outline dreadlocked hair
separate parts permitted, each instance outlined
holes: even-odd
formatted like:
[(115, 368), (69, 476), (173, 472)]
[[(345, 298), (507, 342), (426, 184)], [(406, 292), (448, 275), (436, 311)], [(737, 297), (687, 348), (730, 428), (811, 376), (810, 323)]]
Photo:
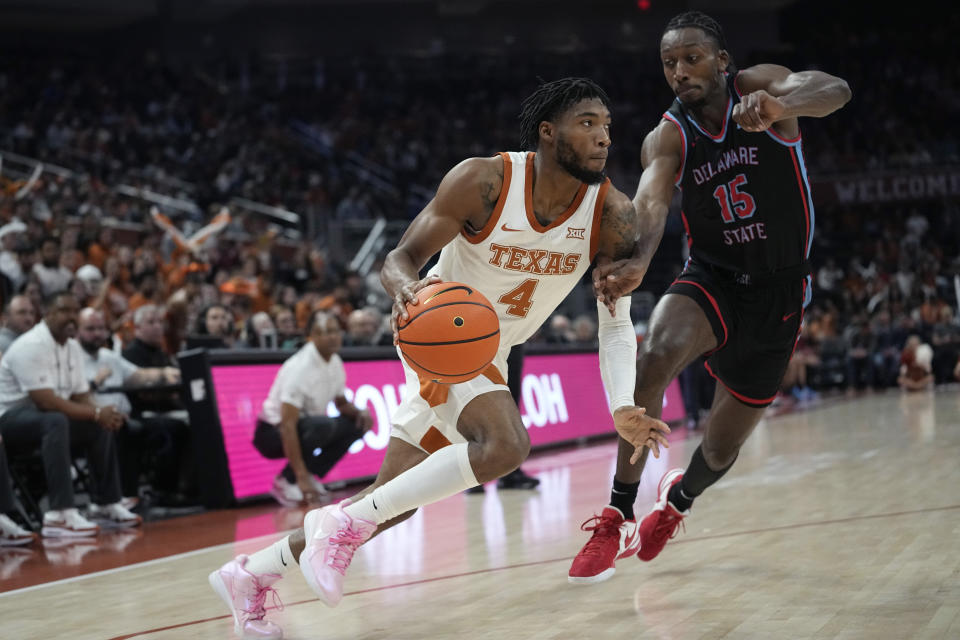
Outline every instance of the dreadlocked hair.
[[(687, 28), (696, 28), (701, 30), (708, 36), (713, 39), (719, 50), (727, 50), (727, 44), (722, 26), (713, 18), (699, 11), (688, 11), (675, 16), (669, 21), (664, 30), (662, 35), (670, 31)], [(730, 62), (727, 68), (728, 71), (735, 71), (732, 55), (730, 55)]]
[(544, 121), (552, 121), (574, 104), (587, 99), (599, 99), (609, 110), (611, 102), (603, 89), (593, 81), (586, 78), (569, 77), (549, 82), (542, 81), (538, 88), (522, 102), (520, 117), (520, 143), (525, 150), (535, 150), (539, 142), (539, 124)]

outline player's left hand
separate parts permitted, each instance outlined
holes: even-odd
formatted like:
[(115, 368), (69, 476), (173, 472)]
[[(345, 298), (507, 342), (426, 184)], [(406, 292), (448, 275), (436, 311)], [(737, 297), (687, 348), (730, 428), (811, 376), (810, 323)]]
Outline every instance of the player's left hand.
[(651, 449), (655, 458), (660, 458), (660, 447), (669, 448), (669, 443), (666, 437), (671, 431), (668, 425), (661, 420), (645, 415), (645, 408), (633, 406), (625, 406), (617, 409), (613, 414), (616, 430), (621, 437), (636, 448), (629, 462), (634, 465), (639, 459), (645, 446)]
[(786, 105), (778, 98), (771, 95), (764, 90), (758, 90), (743, 96), (738, 104), (734, 105), (732, 116), (733, 120), (744, 130), (752, 132), (759, 132), (767, 130), (774, 123), (782, 118), (786, 111)]
[(409, 319), (409, 315), (406, 309), (407, 304), (418, 305), (417, 292), (430, 284), (441, 282), (441, 278), (436, 275), (431, 275), (420, 280), (412, 281), (402, 286), (394, 297), (394, 302), (391, 317), (391, 325), (393, 332), (394, 345), (399, 344), (399, 339), (398, 328), (401, 321), (405, 321)]
[(614, 314), (617, 300), (637, 288), (644, 278), (646, 271), (640, 260), (628, 259), (613, 261), (604, 256), (598, 256), (597, 264), (592, 273), (594, 293), (598, 300), (606, 306), (612, 315)]

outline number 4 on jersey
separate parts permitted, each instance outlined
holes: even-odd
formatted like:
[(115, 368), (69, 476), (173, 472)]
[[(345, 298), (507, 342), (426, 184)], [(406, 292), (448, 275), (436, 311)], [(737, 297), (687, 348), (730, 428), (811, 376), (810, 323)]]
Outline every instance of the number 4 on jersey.
[(533, 304), (532, 297), (538, 283), (538, 279), (527, 279), (518, 286), (499, 297), (497, 302), (507, 305), (506, 313), (512, 316), (524, 318), (528, 313)]

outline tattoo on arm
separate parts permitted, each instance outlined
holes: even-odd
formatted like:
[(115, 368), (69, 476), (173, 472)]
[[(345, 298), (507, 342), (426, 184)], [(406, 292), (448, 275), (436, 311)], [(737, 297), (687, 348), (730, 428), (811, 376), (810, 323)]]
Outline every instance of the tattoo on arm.
[(483, 209), (487, 216), (491, 215), (495, 208), (500, 195), (503, 182), (503, 170), (498, 168), (488, 181), (484, 181), (481, 185), (481, 196), (483, 205)]
[(629, 258), (633, 255), (634, 246), (638, 233), (636, 212), (632, 202), (627, 197), (608, 200), (604, 205), (602, 224), (600, 252), (615, 260)]

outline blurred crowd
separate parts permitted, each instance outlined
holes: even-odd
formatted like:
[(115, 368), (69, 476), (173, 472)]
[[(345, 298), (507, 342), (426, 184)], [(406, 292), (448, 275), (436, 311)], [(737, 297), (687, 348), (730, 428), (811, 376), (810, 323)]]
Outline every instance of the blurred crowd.
[[(391, 346), (390, 301), (379, 282), (378, 268), (390, 242), (362, 269), (339, 257), (356, 253), (328, 234), (331, 222), (371, 225), (375, 218), (406, 222), (421, 209), (445, 172), (465, 157), (516, 148), (519, 102), (542, 79), (585, 74), (605, 87), (613, 102), (615, 144), (608, 171), (616, 186), (631, 194), (640, 173), (639, 144), (671, 100), (654, 56), (624, 74), (623, 51), (594, 50), (526, 55), (341, 55), (273, 63), (250, 56), (224, 57), (189, 69), (148, 50), (139, 58), (11, 52), (0, 60), (0, 293), (4, 309), (0, 351), (5, 353), (52, 311), (51, 300), (67, 291), (79, 308), (83, 348), (92, 360), (119, 353), (128, 364), (92, 365), (88, 376), (93, 386), (119, 386), (132, 380), (176, 381), (176, 354), (185, 347), (299, 349), (311, 314), (321, 309), (340, 319), (347, 347)], [(814, 295), (782, 390), (801, 401), (827, 389), (925, 388), (957, 379), (960, 336), (957, 319), (960, 219), (956, 201), (930, 200), (911, 204), (849, 204), (818, 207), (813, 263)], [(811, 175), (956, 164), (960, 159), (956, 137), (936, 125), (957, 110), (960, 92), (941, 66), (922, 64), (922, 55), (893, 23), (853, 15), (857, 28), (848, 30), (842, 21), (815, 30), (798, 18), (783, 34), (801, 43), (779, 57), (795, 68), (821, 67), (848, 80), (856, 97), (837, 117), (804, 122), (804, 146)], [(190, 497), (191, 475), (180, 468), (189, 448), (176, 401), (149, 396), (135, 398), (126, 414), (164, 418), (124, 444), (142, 462), (154, 438), (172, 454), (172, 476), (157, 480), (171, 496)], [(534, 342), (595, 345), (598, 327), (587, 280), (533, 338)], [(646, 316), (683, 261), (682, 228), (673, 220), (633, 310), (639, 339), (643, 339)], [(944, 48), (958, 16), (929, 23), (928, 42)], [(123, 498), (136, 498), (141, 462), (121, 469)], [(297, 213), (295, 229), (268, 214), (272, 210)], [(891, 95), (911, 96), (912, 109), (904, 109)], [(935, 97), (920, 87), (942, 87)], [(872, 65), (882, 51), (885, 66)], [(701, 385), (695, 375), (684, 385)]]

